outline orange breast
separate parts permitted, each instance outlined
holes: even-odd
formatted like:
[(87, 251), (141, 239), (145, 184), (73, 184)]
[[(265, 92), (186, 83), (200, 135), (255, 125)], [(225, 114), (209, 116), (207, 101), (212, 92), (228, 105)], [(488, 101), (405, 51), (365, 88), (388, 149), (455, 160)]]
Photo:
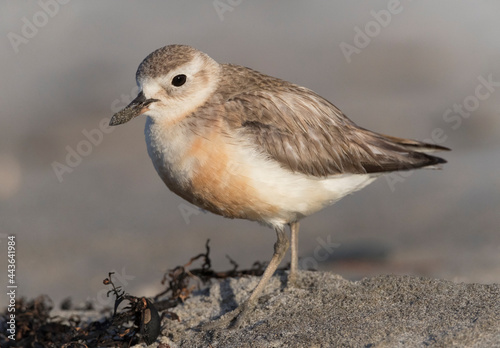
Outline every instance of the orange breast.
[(278, 209), (269, 202), (265, 202), (259, 194), (253, 183), (252, 178), (248, 177), (249, 173), (245, 171), (245, 159), (237, 157), (237, 153), (227, 136), (218, 132), (214, 132), (208, 136), (197, 138), (192, 144), (186, 154), (188, 158), (195, 158), (191, 182), (195, 203), (205, 209), (230, 218), (242, 218), (260, 221), (265, 216), (273, 216)]

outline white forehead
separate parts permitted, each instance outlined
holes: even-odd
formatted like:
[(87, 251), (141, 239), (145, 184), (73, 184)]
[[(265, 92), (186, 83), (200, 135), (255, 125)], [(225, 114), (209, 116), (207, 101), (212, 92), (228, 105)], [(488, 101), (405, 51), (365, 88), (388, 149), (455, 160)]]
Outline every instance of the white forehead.
[(159, 93), (163, 90), (163, 88), (157, 80), (157, 79), (147, 77), (142, 79), (142, 81), (139, 81), (139, 89), (142, 90), (147, 99)]

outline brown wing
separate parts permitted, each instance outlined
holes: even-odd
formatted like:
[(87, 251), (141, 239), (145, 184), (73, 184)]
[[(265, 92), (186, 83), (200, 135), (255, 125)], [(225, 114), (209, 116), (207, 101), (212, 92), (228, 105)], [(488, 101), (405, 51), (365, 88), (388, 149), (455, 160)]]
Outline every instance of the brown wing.
[(232, 125), (253, 138), (266, 154), (289, 170), (319, 177), (345, 173), (372, 173), (413, 169), (447, 162), (445, 160), (418, 152), (432, 150), (446, 150), (446, 148), (410, 140), (381, 135), (358, 127), (337, 108), (326, 100), (308, 89), (291, 84), (274, 88), (273, 91), (259, 89), (232, 96), (225, 104), (227, 116)]

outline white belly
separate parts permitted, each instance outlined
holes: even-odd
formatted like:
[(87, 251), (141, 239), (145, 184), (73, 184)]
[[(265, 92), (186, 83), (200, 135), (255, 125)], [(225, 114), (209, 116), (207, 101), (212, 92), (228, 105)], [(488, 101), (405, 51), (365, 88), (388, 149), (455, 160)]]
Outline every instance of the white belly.
[(281, 167), (277, 162), (268, 160), (247, 150), (243, 150), (241, 158), (245, 159), (241, 166), (244, 170), (239, 174), (248, 176), (261, 199), (270, 202), (279, 207), (280, 214), (270, 218), (266, 222), (270, 224), (291, 222), (312, 214), (337, 201), (347, 195), (363, 188), (378, 178), (381, 174), (344, 174), (321, 178), (310, 176), (300, 173), (294, 173)]

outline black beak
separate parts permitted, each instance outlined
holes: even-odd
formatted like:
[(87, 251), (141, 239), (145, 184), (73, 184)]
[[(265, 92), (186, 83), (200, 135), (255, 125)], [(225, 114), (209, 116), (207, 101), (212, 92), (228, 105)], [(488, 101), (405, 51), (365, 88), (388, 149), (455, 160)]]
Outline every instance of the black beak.
[(142, 91), (141, 91), (135, 99), (128, 105), (123, 109), (113, 115), (110, 121), (109, 125), (112, 126), (123, 124), (140, 115), (146, 112), (149, 105), (154, 102), (159, 101), (158, 99), (146, 99)]

